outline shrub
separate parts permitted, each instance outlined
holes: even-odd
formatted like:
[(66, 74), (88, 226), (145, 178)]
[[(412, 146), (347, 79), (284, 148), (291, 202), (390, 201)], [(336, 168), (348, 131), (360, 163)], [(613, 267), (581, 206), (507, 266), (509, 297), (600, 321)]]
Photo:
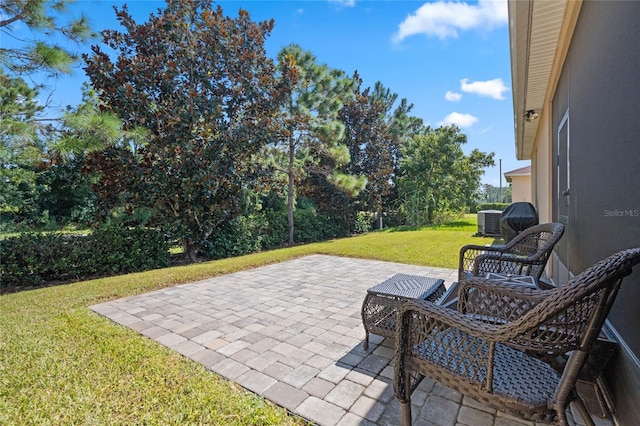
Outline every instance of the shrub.
[(359, 234), (369, 232), (373, 227), (375, 220), (375, 214), (367, 212), (361, 211), (357, 213), (356, 219), (354, 225), (354, 233)]
[(478, 204), (477, 211), (490, 210), (498, 210), (502, 211), (506, 209), (510, 204), (511, 203), (484, 203), (479, 205)]
[[(287, 243), (289, 230), (285, 205), (272, 197), (267, 199), (261, 210), (255, 209), (253, 213), (240, 216), (214, 232), (199, 252), (206, 257), (213, 259), (221, 259), (281, 247)], [(336, 221), (318, 211), (310, 199), (302, 198), (294, 214), (294, 239), (296, 243), (314, 242), (348, 235), (348, 231), (342, 229)], [(369, 230), (371, 225), (368, 215), (364, 212), (360, 222), (361, 229)]]
[(115, 225), (98, 229), (88, 236), (87, 242), (89, 251), (95, 257), (96, 273), (126, 273), (161, 268), (169, 265), (169, 243), (164, 234), (157, 230), (148, 228), (129, 228)]
[(318, 213), (314, 207), (310, 205), (306, 205), (305, 207), (296, 209), (294, 213), (294, 239), (296, 243), (303, 243), (321, 241), (338, 237), (346, 236), (346, 232), (331, 219), (323, 215)]
[(447, 223), (453, 222), (459, 219), (464, 217), (464, 211), (458, 211), (447, 209), (435, 212), (434, 213), (432, 221), (430, 225), (441, 225)]
[(239, 216), (214, 232), (203, 246), (200, 251), (204, 256), (213, 259), (219, 259), (243, 255), (259, 251), (262, 247), (262, 240), (268, 224), (264, 215), (251, 215), (247, 216)]
[(262, 212), (265, 222), (265, 227), (261, 242), (262, 244), (262, 249), (268, 250), (281, 247), (288, 241), (288, 223), (286, 210), (276, 210), (269, 209)]
[(169, 244), (161, 233), (152, 229), (137, 228), (129, 229), (124, 227), (110, 226), (95, 231), (87, 235), (67, 235), (59, 233), (41, 234), (25, 234), (3, 240), (0, 246), (0, 290), (38, 286), (50, 281), (76, 279), (84, 279), (97, 275), (107, 275), (134, 272), (169, 266)]
[(61, 234), (24, 234), (20, 236), (4, 239), (0, 245), (0, 288), (33, 286), (42, 284), (44, 280), (59, 278), (60, 270), (65, 259), (69, 257), (70, 251), (65, 239)]

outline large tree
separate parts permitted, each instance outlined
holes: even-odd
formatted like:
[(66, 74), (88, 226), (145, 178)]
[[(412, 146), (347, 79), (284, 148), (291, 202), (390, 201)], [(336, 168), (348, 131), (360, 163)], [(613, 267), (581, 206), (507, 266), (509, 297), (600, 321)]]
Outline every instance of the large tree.
[(122, 137), (119, 120), (97, 110), (92, 98), (86, 96), (83, 104), (75, 108), (69, 108), (60, 119), (52, 120), (58, 125), (37, 116), (45, 109), (37, 100), (38, 90), (31, 88), (21, 77), (9, 77), (0, 70), (0, 164), (0, 211), (4, 213), (3, 218), (15, 226), (18, 222), (36, 224), (41, 219), (49, 221), (54, 219), (58, 222), (88, 217), (88, 213), (83, 216), (72, 212), (87, 211), (86, 206), (94, 201), (87, 180), (81, 173), (82, 160), (85, 152), (111, 144)]
[(13, 211), (13, 221), (32, 221), (40, 215), (46, 216), (46, 212), (36, 202), (48, 188), (39, 175), (44, 171), (50, 172), (49, 167), (56, 162), (56, 151), (50, 149), (50, 143), (59, 137), (65, 125), (59, 111), (52, 112), (48, 101), (36, 100), (40, 93), (46, 94), (46, 83), (63, 74), (70, 74), (80, 58), (73, 50), (73, 43), (80, 45), (94, 36), (86, 17), (81, 14), (75, 15), (68, 7), (74, 0), (2, 0), (0, 4), (0, 83), (2, 110), (0, 125), (0, 174), (4, 183), (0, 191), (0, 202), (2, 211)]
[(436, 212), (448, 210), (459, 210), (471, 204), (476, 197), (481, 184), (480, 180), (485, 168), (494, 165), (494, 153), (488, 154), (475, 149), (468, 155), (463, 154), (462, 145), (466, 143), (466, 136), (453, 124), (435, 129), (429, 128), (401, 147), (402, 157), (400, 164), (402, 175), (399, 181), (400, 193), (406, 212), (410, 218), (410, 224), (416, 226), (423, 225), (432, 221)]
[[(280, 118), (283, 130), (280, 137), (272, 143), (268, 154), (271, 166), (286, 179), (289, 232), (289, 244), (294, 244), (294, 216), (296, 183), (310, 174), (321, 175), (337, 187), (354, 194), (361, 190), (366, 181), (362, 178), (342, 173), (339, 168), (349, 162), (348, 150), (341, 142), (344, 132), (344, 125), (336, 118), (344, 102), (352, 95), (354, 80), (346, 76), (344, 72), (319, 63), (311, 52), (303, 50), (300, 46), (293, 44), (282, 49), (278, 55), (278, 66), (282, 81), (287, 83), (288, 93), (280, 114)], [(296, 81), (291, 80), (292, 70)]]
[[(405, 98), (403, 98), (398, 102), (398, 95), (387, 88), (380, 82), (376, 82), (374, 89), (371, 94), (371, 98), (373, 102), (379, 103), (384, 106), (384, 115), (388, 130), (391, 137), (389, 145), (389, 153), (391, 157), (393, 170), (389, 194), (382, 198), (383, 209), (390, 211), (398, 209), (399, 205), (398, 182), (401, 179), (403, 171), (400, 166), (402, 155), (401, 147), (409, 143), (413, 137), (426, 131), (426, 127), (421, 118), (411, 115), (414, 105)], [(381, 219), (380, 215), (378, 225), (381, 226)]]
[(512, 188), (510, 184), (507, 186), (500, 188), (501, 187), (496, 187), (490, 184), (483, 184), (478, 195), (478, 203), (511, 203), (512, 197)]
[(35, 210), (37, 166), (43, 159), (43, 149), (40, 139), (40, 129), (33, 117), (43, 109), (36, 101), (37, 91), (29, 87), (23, 79), (18, 77), (10, 77), (0, 70), (0, 140), (0, 213), (3, 217), (12, 221), (23, 219), (33, 215)]
[(128, 207), (143, 208), (153, 213), (154, 220), (182, 242), (186, 256), (194, 260), (201, 244), (217, 229), (239, 214), (243, 189), (251, 184), (254, 170), (252, 156), (273, 138), (274, 121), (279, 110), (280, 88), (276, 81), (274, 63), (266, 57), (264, 42), (273, 27), (273, 21), (254, 23), (246, 11), (240, 10), (237, 18), (226, 17), (220, 7), (214, 8), (210, 0), (168, 0), (165, 9), (151, 15), (145, 24), (135, 23), (125, 6), (115, 12), (125, 31), (106, 30), (102, 34), (104, 43), (118, 54), (115, 60), (98, 46), (93, 47), (93, 55), (85, 57), (87, 73), (108, 109), (122, 118), (125, 130), (142, 125), (150, 131), (149, 143), (132, 150), (128, 143), (113, 147), (98, 155), (94, 155), (91, 164), (96, 171), (103, 174), (98, 191), (103, 197), (107, 195)]
[[(394, 153), (397, 149), (394, 139), (387, 124), (387, 113), (395, 100), (394, 96), (383, 97), (377, 92), (372, 93), (370, 88), (362, 89), (362, 81), (356, 72), (353, 77), (356, 82), (355, 97), (347, 101), (337, 117), (345, 124), (345, 132), (344, 143), (348, 146), (351, 160), (347, 169), (350, 174), (366, 176), (367, 184), (359, 197), (361, 202), (360, 209), (376, 213), (378, 228), (382, 228), (382, 212), (386, 198), (390, 193), (393, 185)], [(376, 88), (381, 89), (381, 84), (377, 83)]]

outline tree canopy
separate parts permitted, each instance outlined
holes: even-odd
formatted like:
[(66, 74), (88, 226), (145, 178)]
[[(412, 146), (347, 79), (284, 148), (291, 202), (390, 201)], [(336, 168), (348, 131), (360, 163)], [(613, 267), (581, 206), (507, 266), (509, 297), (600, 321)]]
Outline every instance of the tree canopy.
[(265, 55), (264, 42), (273, 27), (273, 21), (254, 23), (246, 11), (240, 10), (238, 18), (225, 17), (221, 7), (214, 8), (210, 0), (168, 0), (165, 9), (151, 15), (145, 24), (136, 24), (125, 6), (115, 13), (125, 31), (106, 30), (102, 34), (103, 42), (118, 54), (115, 61), (97, 45), (92, 48), (93, 54), (85, 56), (87, 73), (105, 106), (123, 120), (125, 130), (144, 125), (149, 130), (149, 143), (134, 150), (126, 142), (91, 157), (90, 167), (101, 176), (98, 192), (111, 206), (142, 207), (148, 209), (156, 223), (181, 240), (187, 256), (194, 260), (201, 245), (215, 229), (240, 214), (240, 201), (243, 188), (250, 186), (255, 172), (251, 157), (274, 137), (276, 112), (279, 108), (282, 91), (275, 77), (274, 63)]
[(476, 197), (484, 167), (494, 166), (493, 153), (488, 154), (475, 149), (469, 155), (465, 155), (461, 146), (466, 143), (466, 136), (453, 124), (435, 129), (427, 128), (423, 133), (416, 136), (401, 147), (402, 157), (400, 164), (402, 175), (399, 179), (400, 191), (404, 209), (412, 225), (417, 226), (432, 222), (436, 211), (457, 210), (471, 204)]
[(393, 187), (394, 155), (397, 150), (397, 146), (387, 122), (387, 114), (395, 101), (396, 95), (391, 95), (389, 91), (382, 95), (382, 85), (378, 82), (373, 93), (370, 88), (362, 89), (362, 80), (356, 72), (353, 77), (356, 82), (354, 98), (347, 101), (339, 114), (339, 119), (345, 124), (345, 134), (344, 143), (348, 146), (351, 160), (347, 170), (354, 175), (359, 175), (367, 177), (367, 183), (359, 198), (362, 202), (358, 209), (377, 213), (378, 227), (382, 227), (381, 217), (385, 201)]
[[(374, 216), (380, 229), (386, 216), (389, 224), (424, 225), (449, 212), (459, 213), (477, 201), (483, 168), (493, 165), (493, 155), (474, 150), (467, 155), (461, 150), (467, 139), (456, 126), (433, 129), (412, 114), (413, 105), (380, 83), (365, 88), (357, 71), (351, 76), (318, 61), (314, 55), (294, 43), (280, 50), (276, 63), (266, 55), (264, 43), (274, 27), (274, 21), (254, 22), (244, 10), (230, 18), (210, 0), (169, 0), (143, 23), (136, 23), (126, 6), (114, 9), (121, 28), (102, 31), (101, 42), (82, 58), (91, 84), (84, 87), (82, 104), (67, 107), (58, 117), (43, 116), (49, 109), (37, 101), (38, 89), (31, 74), (54, 76), (70, 71), (77, 58), (72, 52), (54, 45), (61, 39), (83, 42), (90, 33), (85, 17), (74, 19), (66, 8), (70, 1), (10, 0), (0, 4), (0, 32), (12, 40), (0, 47), (0, 179), (0, 211), (25, 224), (39, 216), (62, 221), (81, 217), (85, 225), (96, 210), (99, 223), (111, 220), (157, 228), (183, 245), (185, 256), (194, 261), (202, 247), (204, 255), (239, 254), (238, 241), (254, 249), (275, 247), (285, 243), (288, 223), (288, 243), (314, 240), (370, 230)], [(34, 38), (17, 40), (12, 28), (19, 23), (33, 30)]]
[(42, 148), (39, 136), (39, 128), (33, 117), (43, 109), (36, 101), (37, 91), (29, 87), (23, 79), (18, 77), (9, 77), (0, 70), (0, 127), (0, 193), (0, 212), (15, 217), (23, 216), (35, 208), (37, 166), (42, 160)]
[[(0, 4), (0, 32), (12, 43), (4, 43), (0, 48), (0, 64), (12, 74), (17, 75), (30, 74), (37, 71), (43, 71), (51, 75), (57, 75), (61, 73), (71, 73), (72, 65), (80, 59), (75, 53), (55, 43), (56, 36), (60, 36), (68, 40), (79, 43), (85, 42), (94, 35), (91, 31), (87, 17), (83, 15), (76, 18), (71, 17), (67, 6), (73, 1), (67, 0), (3, 0)], [(13, 25), (24, 24), (31, 30), (34, 38), (17, 38), (11, 30)]]
[[(342, 70), (333, 69), (325, 64), (319, 64), (312, 53), (304, 50), (298, 45), (292, 44), (282, 49), (278, 55), (278, 66), (281, 77), (289, 89), (280, 114), (282, 129), (281, 136), (272, 142), (269, 152), (269, 161), (275, 171), (285, 175), (287, 183), (288, 216), (289, 230), (289, 244), (294, 244), (294, 202), (296, 181), (310, 174), (319, 174), (335, 186), (355, 194), (360, 191), (366, 182), (364, 178), (346, 174), (339, 168), (349, 163), (349, 155), (347, 147), (340, 143), (344, 134), (344, 125), (338, 118), (338, 114), (344, 102), (352, 96), (354, 80), (347, 77)], [(292, 71), (296, 80), (291, 79)]]
[[(49, 1), (45, 0), (8, 0), (0, 2), (0, 33), (3, 41), (0, 47), (0, 100), (2, 111), (0, 125), (0, 177), (3, 183), (0, 193), (0, 211), (9, 212), (12, 223), (26, 223), (46, 219), (50, 210), (44, 194), (49, 191), (52, 171), (50, 166), (56, 162), (57, 152), (50, 147), (65, 130), (60, 116), (54, 117), (49, 114), (51, 110), (49, 102), (36, 98), (48, 88), (36, 82), (43, 76), (48, 79), (71, 73), (75, 64), (79, 61), (79, 56), (68, 47), (61, 47), (62, 43), (69, 45), (84, 43), (93, 36), (87, 18), (83, 15), (75, 17), (68, 7), (72, 1), (66, 0)], [(16, 31), (17, 27), (26, 27), (29, 31)], [(74, 206), (68, 202), (66, 208), (70, 209)], [(50, 176), (43, 179), (42, 172)], [(80, 167), (74, 167), (78, 174)]]

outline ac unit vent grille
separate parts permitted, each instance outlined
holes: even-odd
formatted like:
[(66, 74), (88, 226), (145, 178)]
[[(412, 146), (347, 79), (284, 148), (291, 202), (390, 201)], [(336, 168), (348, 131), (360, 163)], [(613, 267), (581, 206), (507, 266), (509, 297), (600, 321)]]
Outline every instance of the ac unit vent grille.
[(500, 223), (500, 219), (502, 212), (497, 210), (487, 210), (483, 211), (478, 211), (478, 234), (484, 236), (501, 236)]

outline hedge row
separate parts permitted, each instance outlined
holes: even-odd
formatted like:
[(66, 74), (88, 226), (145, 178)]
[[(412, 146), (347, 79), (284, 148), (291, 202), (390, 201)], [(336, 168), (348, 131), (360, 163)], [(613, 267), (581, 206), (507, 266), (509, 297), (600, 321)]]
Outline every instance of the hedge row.
[(511, 204), (509, 203), (482, 203), (484, 204), (479, 204), (477, 208), (477, 211), (490, 210), (498, 210), (503, 211)]
[(100, 229), (86, 235), (52, 234), (25, 234), (0, 241), (0, 290), (38, 286), (48, 281), (59, 280), (84, 279), (92, 276), (128, 273), (164, 267), (170, 265), (169, 244), (159, 231), (137, 228), (131, 229), (113, 226)]

